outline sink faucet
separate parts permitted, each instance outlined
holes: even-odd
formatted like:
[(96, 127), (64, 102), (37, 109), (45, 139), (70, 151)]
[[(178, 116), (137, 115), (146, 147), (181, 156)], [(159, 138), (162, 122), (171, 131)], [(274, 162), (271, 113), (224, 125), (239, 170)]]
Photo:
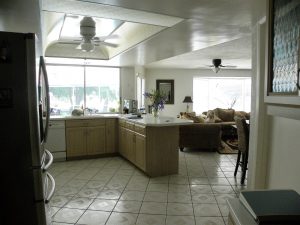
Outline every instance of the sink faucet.
[(92, 114), (92, 109), (88, 108), (84, 108), (83, 111), (84, 116), (85, 115), (89, 115)]

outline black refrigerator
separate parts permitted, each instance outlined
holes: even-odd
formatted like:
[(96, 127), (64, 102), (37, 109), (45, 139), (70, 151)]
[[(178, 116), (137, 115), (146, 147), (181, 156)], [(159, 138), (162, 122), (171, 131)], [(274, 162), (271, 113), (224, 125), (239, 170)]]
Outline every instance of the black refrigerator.
[(39, 57), (36, 53), (36, 39), (35, 34), (28, 34), (5, 32), (0, 32), (0, 119), (1, 129), (0, 133), (1, 183), (1, 198), (2, 208), (0, 224), (14, 224), (47, 225), (51, 224), (51, 219), (49, 202), (54, 193), (55, 186), (55, 182), (48, 170), (52, 163), (53, 159), (51, 153), (44, 148), (47, 138), (47, 134), (49, 119), (49, 90), (46, 69), (43, 57)]

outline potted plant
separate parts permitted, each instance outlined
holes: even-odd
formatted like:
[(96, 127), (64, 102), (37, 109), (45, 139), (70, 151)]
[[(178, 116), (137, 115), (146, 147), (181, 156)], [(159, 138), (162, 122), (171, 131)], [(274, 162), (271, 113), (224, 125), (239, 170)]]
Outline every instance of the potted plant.
[(144, 95), (146, 99), (149, 99), (150, 103), (151, 108), (152, 106), (152, 113), (154, 117), (158, 117), (158, 110), (162, 110), (164, 109), (164, 105), (166, 101), (167, 97), (165, 93), (158, 91), (160, 90), (153, 90), (150, 92), (145, 92)]

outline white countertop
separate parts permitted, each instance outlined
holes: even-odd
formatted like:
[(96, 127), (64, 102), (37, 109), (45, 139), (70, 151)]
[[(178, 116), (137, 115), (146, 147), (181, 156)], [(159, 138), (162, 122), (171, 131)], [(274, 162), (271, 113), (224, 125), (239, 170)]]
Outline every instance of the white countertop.
[[(145, 126), (169, 126), (186, 125), (191, 124), (194, 122), (192, 120), (180, 119), (179, 118), (162, 116), (154, 119), (153, 115), (149, 114), (143, 114), (141, 118), (136, 119), (136, 117), (136, 116), (129, 114), (92, 114), (94, 115), (74, 116), (51, 116), (50, 120), (60, 120), (81, 119), (87, 119), (108, 118), (117, 118), (124, 119), (133, 123), (134, 123)], [(135, 117), (134, 119), (130, 118), (131, 117)]]

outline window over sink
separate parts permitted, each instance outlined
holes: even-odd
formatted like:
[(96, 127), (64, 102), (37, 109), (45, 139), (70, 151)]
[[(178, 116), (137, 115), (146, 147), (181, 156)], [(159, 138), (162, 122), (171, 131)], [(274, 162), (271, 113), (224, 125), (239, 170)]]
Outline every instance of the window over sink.
[(47, 66), (50, 94), (50, 99), (51, 115), (71, 115), (73, 109), (80, 108), (88, 109), (92, 113), (108, 113), (119, 112), (120, 86), (120, 72), (119, 68), (111, 67), (105, 67), (81, 65), (58, 65), (48, 64)]

